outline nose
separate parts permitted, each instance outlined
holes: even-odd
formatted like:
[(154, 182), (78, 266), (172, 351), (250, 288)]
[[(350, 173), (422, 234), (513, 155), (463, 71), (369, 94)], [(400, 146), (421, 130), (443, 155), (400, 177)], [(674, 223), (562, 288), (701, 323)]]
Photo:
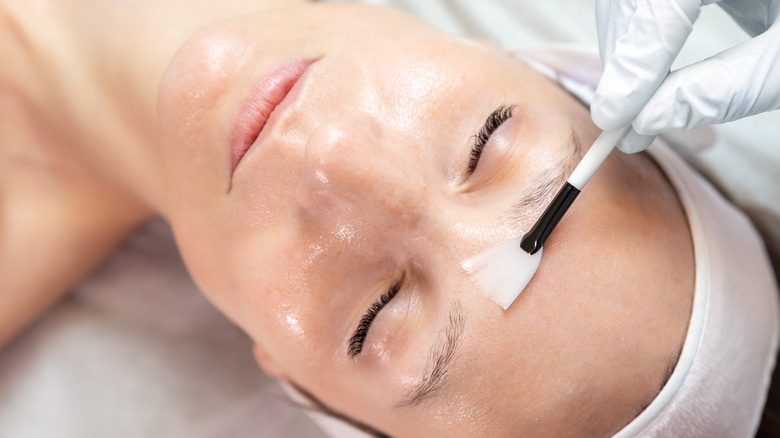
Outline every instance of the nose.
[(297, 203), (314, 216), (329, 220), (344, 219), (347, 214), (352, 218), (369, 216), (399, 223), (411, 221), (419, 214), (421, 189), (415, 184), (419, 178), (411, 162), (413, 157), (412, 150), (388, 130), (382, 127), (381, 122), (368, 115), (363, 114), (339, 119), (320, 126), (313, 131), (306, 145), (301, 176), (296, 192)]

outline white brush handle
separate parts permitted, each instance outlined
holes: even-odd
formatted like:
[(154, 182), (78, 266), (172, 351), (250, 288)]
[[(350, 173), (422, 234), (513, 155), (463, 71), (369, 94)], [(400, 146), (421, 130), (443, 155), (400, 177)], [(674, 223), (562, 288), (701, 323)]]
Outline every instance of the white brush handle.
[(568, 179), (567, 182), (579, 190), (583, 188), (609, 155), (617, 143), (630, 126), (630, 125), (615, 130), (603, 131), (583, 157)]

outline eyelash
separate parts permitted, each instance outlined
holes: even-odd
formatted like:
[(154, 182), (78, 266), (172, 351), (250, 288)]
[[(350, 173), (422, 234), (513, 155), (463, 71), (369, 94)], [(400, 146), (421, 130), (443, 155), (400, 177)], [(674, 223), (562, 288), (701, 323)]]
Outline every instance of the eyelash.
[(401, 288), (402, 280), (399, 280), (385, 292), (383, 293), (377, 301), (371, 304), (364, 315), (361, 319), (356, 330), (350, 340), (348, 350), (349, 356), (353, 358), (361, 353), (366, 336), (370, 327), (380, 310), (395, 297)]
[(506, 121), (511, 118), (515, 105), (510, 106), (502, 105), (489, 115), (479, 133), (474, 136), (475, 140), (470, 155), (468, 166), (469, 175), (475, 171), (483, 150), (491, 135)]

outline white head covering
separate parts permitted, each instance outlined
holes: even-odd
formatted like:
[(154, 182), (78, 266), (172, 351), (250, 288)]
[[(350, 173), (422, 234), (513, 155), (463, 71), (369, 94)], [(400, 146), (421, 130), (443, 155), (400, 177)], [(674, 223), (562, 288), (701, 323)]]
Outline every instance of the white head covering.
[[(706, 181), (690, 168), (659, 139), (648, 151), (662, 169), (676, 190), (687, 216), (693, 241), (696, 271), (692, 314), (680, 358), (666, 385), (646, 409), (612, 438), (645, 437), (747, 437), (755, 434), (760, 421), (775, 362), (778, 345), (778, 293), (776, 281), (763, 242), (747, 218), (730, 204)], [(589, 102), (600, 76), (600, 65), (594, 53), (560, 46), (555, 48), (518, 54), (518, 58), (559, 83), (584, 102)], [(702, 147), (694, 134), (676, 134), (676, 143), (688, 141), (698, 149)], [(712, 134), (699, 130), (700, 137), (713, 139)]]
[[(647, 408), (613, 437), (705, 438), (754, 436), (759, 423), (776, 358), (778, 343), (778, 289), (762, 240), (744, 215), (732, 206), (703, 179), (666, 146), (660, 139), (648, 150), (674, 187), (686, 213), (693, 241), (695, 260), (695, 287), (690, 323), (678, 363), (665, 386)], [(583, 101), (588, 103), (600, 75), (600, 63), (594, 53), (561, 46), (541, 51), (517, 53), (519, 59), (558, 82)], [(314, 414), (314, 420), (334, 438), (360, 438), (368, 436), (343, 423)]]
[(687, 215), (693, 240), (696, 267), (693, 306), (690, 322), (680, 358), (668, 382), (654, 400), (641, 414), (613, 437), (617, 438), (638, 437), (746, 437), (754, 435), (759, 424), (777, 354), (778, 332), (778, 313), (777, 286), (762, 242), (746, 217), (729, 204), (707, 183), (664, 145), (658, 142), (649, 150), (676, 188)]

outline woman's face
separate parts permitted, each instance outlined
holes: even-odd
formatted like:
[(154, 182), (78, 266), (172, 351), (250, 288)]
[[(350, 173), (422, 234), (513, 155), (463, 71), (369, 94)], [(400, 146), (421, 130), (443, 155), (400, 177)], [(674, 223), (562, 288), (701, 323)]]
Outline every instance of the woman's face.
[[(628, 187), (653, 179), (656, 172), (644, 157), (611, 157), (549, 239), (537, 275), (507, 312), (487, 299), (460, 267), (461, 261), (496, 243), (523, 233), (541, 212), (581, 154), (597, 135), (586, 110), (557, 86), (496, 49), (443, 34), (397, 11), (357, 5), (311, 5), (248, 16), (197, 32), (178, 52), (162, 81), (159, 105), (170, 219), (186, 263), (204, 293), (255, 340), (260, 360), (268, 372), (297, 383), (332, 407), (388, 433), (403, 436), (518, 436), (605, 435), (625, 425), (655, 395), (678, 351), (687, 323), (692, 279), (681, 267), (691, 255), (671, 256), (662, 248), (679, 246), (680, 234), (655, 232), (657, 226), (680, 214), (673, 198)], [(477, 160), (476, 136), (492, 113), (494, 129)]]

